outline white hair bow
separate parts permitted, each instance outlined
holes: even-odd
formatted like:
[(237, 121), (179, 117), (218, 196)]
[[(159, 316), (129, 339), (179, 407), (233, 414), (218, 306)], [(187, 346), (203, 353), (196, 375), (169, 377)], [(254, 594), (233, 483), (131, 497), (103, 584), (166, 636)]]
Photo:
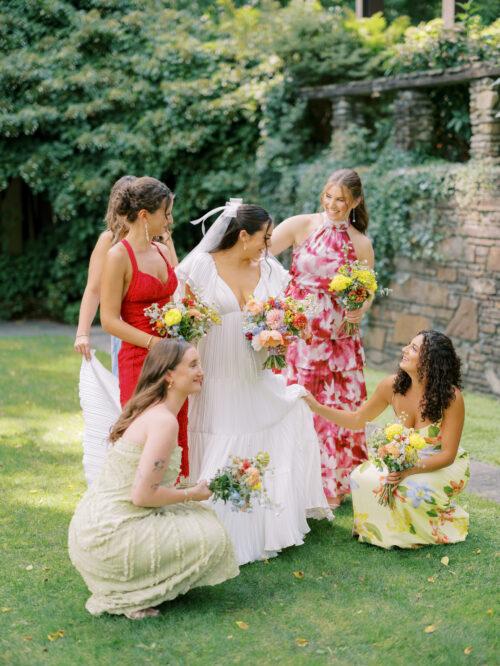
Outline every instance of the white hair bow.
[(228, 202), (223, 206), (217, 207), (206, 213), (201, 217), (190, 222), (193, 226), (194, 225), (202, 224), (202, 232), (204, 237), (206, 233), (205, 221), (210, 217), (217, 213), (221, 213), (220, 218), (231, 218), (235, 216), (239, 206), (244, 202), (241, 198), (230, 198), (229, 202)]

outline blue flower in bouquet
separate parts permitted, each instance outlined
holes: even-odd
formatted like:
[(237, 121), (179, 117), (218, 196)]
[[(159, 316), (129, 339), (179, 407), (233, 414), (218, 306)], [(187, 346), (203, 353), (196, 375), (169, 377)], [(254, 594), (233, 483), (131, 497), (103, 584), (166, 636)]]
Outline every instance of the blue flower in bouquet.
[(432, 497), (433, 489), (426, 484), (420, 484), (415, 481), (409, 481), (404, 484), (408, 487), (407, 496), (411, 501), (413, 508), (418, 508), (422, 502), (431, 503)]

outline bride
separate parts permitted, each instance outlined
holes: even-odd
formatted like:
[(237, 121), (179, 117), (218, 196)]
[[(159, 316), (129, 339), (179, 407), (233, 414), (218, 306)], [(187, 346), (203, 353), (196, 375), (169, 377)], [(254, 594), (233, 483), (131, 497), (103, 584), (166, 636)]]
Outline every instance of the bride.
[(298, 385), (287, 387), (282, 377), (262, 369), (265, 353), (252, 351), (242, 332), (242, 310), (251, 295), (260, 300), (283, 294), (289, 275), (275, 259), (265, 254), (272, 229), (271, 217), (263, 208), (231, 200), (226, 206), (212, 211), (193, 223), (203, 222), (215, 212), (222, 212), (201, 242), (176, 268), (181, 292), (190, 290), (219, 311), (223, 324), (213, 327), (198, 345), (205, 376), (202, 391), (190, 402), (189, 423), (190, 478), (194, 482), (201, 478), (210, 479), (227, 462), (230, 455), (252, 457), (260, 450), (269, 452), (271, 461), (266, 484), (273, 508), (254, 507), (251, 513), (235, 512), (219, 501), (213, 506), (232, 539), (239, 565), (274, 556), (284, 547), (303, 544), (304, 535), (309, 531), (306, 517), (332, 518), (322, 489), (319, 446), (311, 413), (302, 399), (306, 392)]

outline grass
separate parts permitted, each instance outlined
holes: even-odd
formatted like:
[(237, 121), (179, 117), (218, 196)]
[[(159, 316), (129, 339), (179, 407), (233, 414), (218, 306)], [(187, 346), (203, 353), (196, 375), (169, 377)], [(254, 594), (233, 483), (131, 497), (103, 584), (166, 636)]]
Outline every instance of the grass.
[[(0, 539), (0, 663), (18, 666), (116, 665), (237, 663), (286, 664), (409, 664), (418, 656), (419, 664), (494, 664), (495, 658), (495, 530), (498, 519), (498, 505), (469, 495), (463, 498), (471, 514), (471, 533), (465, 543), (447, 547), (422, 548), (416, 551), (384, 551), (355, 541), (350, 537), (352, 511), (349, 503), (339, 509), (334, 525), (314, 522), (304, 547), (287, 549), (276, 559), (243, 567), (239, 577), (220, 586), (196, 590), (164, 606), (161, 618), (135, 623), (116, 617), (92, 618), (83, 608), (89, 592), (69, 561), (66, 548), (67, 527), (77, 501), (84, 490), (80, 439), (81, 421), (77, 397), (78, 357), (72, 353), (69, 339), (55, 338), (35, 339), (0, 339), (0, 472), (1, 476)], [(468, 396), (469, 407), (474, 404), (487, 413), (487, 398)], [(451, 559), (447, 568), (439, 562), (445, 554)], [(249, 629), (239, 629), (236, 621), (247, 622)], [(428, 625), (435, 625), (434, 633), (423, 632)], [(296, 639), (306, 639), (307, 645), (299, 646)], [(489, 459), (491, 443), (483, 449)], [(479, 435), (471, 428), (471, 442)], [(370, 373), (370, 382), (376, 381), (376, 373)], [(292, 575), (303, 570), (303, 579)], [(60, 629), (65, 635), (53, 636)]]

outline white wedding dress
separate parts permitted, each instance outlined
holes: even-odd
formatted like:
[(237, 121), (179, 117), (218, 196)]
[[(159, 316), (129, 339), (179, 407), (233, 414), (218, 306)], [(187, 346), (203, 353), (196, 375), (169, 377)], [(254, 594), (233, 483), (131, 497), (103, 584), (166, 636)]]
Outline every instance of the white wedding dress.
[[(262, 368), (266, 353), (252, 350), (242, 331), (242, 313), (235, 295), (218, 274), (212, 256), (206, 252), (200, 252), (189, 267), (189, 274), (184, 274), (181, 266), (176, 268), (181, 291), (186, 283), (208, 304), (213, 305), (222, 316), (222, 324), (214, 326), (198, 345), (205, 377), (201, 393), (189, 397), (189, 446), (190, 478), (193, 483), (201, 479), (210, 480), (232, 455), (251, 457), (261, 450), (270, 453), (270, 472), (266, 473), (266, 488), (275, 508), (256, 507), (249, 513), (236, 512), (220, 501), (212, 504), (230, 536), (240, 565), (256, 560), (272, 557), (284, 547), (303, 544), (304, 535), (310, 530), (305, 517), (333, 518), (322, 489), (319, 445), (310, 410), (302, 399), (306, 391), (300, 386), (287, 386), (282, 377)], [(288, 280), (288, 274), (274, 258), (261, 260), (261, 277), (253, 295), (259, 300), (282, 294)]]

